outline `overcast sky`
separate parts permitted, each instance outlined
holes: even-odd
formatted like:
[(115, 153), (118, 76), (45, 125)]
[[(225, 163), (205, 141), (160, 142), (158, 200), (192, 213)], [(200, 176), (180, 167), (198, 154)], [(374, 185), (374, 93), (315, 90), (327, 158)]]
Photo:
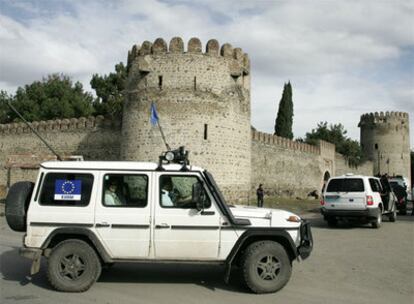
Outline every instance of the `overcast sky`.
[(126, 62), (127, 52), (133, 44), (140, 44), (145, 40), (153, 41), (160, 36), (168, 42), (174, 36), (182, 37), (186, 44), (190, 37), (199, 37), (204, 45), (210, 38), (215, 38), (222, 44), (229, 42), (235, 47), (240, 47), (250, 55), (252, 70), (252, 124), (260, 131), (273, 132), (276, 113), (284, 83), (290, 80), (293, 87), (294, 115), (294, 137), (302, 137), (321, 121), (343, 124), (352, 138), (359, 139), (358, 121), (361, 114), (376, 111), (404, 111), (410, 113), (411, 137), (410, 147), (414, 147), (414, 1), (381, 0), (373, 1), (211, 1), (151, 1), (76, 1), (22, 1), (0, 0), (0, 89), (14, 93), (17, 87), (30, 83), (51, 73), (62, 72), (83, 83), (86, 89), (90, 90), (89, 81), (93, 73), (105, 74), (113, 71), (115, 64), (121, 61)]

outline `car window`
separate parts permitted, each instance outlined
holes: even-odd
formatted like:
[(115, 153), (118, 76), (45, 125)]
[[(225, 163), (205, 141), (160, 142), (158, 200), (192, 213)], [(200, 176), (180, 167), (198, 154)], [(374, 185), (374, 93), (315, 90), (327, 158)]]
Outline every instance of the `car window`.
[(345, 178), (343, 179), (334, 179), (330, 180), (330, 181), (327, 188), (327, 192), (363, 192), (364, 190), (364, 184), (362, 179), (360, 178)]
[(105, 207), (130, 207), (143, 208), (147, 206), (148, 198), (148, 176), (143, 174), (105, 174), (103, 182), (103, 193), (102, 202)]
[(376, 179), (370, 178), (369, 181), (371, 189), (374, 192), (382, 192), (381, 189), (380, 183)]
[(86, 206), (89, 204), (94, 178), (92, 174), (66, 173), (48, 173), (45, 178), (43, 183), (39, 202), (41, 205), (58, 206)]
[[(194, 190), (198, 183), (200, 185), (200, 180), (195, 176), (173, 175), (162, 175), (159, 180), (160, 190), (159, 194), (161, 207), (165, 208), (196, 209), (196, 203), (194, 196)], [(204, 206), (205, 210), (211, 206), (211, 202), (204, 188), (202, 188), (203, 193), (206, 200)]]

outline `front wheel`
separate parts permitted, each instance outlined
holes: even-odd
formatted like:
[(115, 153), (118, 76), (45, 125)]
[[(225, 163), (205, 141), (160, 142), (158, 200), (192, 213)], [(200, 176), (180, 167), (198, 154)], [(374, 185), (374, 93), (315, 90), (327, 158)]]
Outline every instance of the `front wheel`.
[(268, 293), (275, 292), (283, 288), (290, 278), (292, 269), (291, 262), (284, 247), (277, 242), (269, 241), (260, 241), (252, 244), (248, 247), (244, 255), (243, 262), (243, 271), (245, 283), (253, 293)]
[(59, 243), (52, 251), (48, 261), (48, 269), (47, 273), (49, 281), (54, 288), (60, 291), (71, 292), (82, 292), (88, 290), (101, 274), (101, 263), (94, 249), (85, 242), (80, 240), (71, 239)]

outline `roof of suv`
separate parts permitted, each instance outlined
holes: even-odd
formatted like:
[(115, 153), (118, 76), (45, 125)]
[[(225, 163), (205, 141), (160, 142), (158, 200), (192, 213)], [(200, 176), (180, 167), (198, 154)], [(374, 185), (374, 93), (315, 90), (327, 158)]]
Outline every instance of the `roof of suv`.
[[(72, 170), (70, 169), (78, 170), (76, 169), (85, 170), (134, 170), (156, 170), (158, 164), (151, 162), (144, 162), (122, 161), (51, 161), (47, 162), (43, 162), (40, 166), (46, 169), (65, 169)], [(182, 165), (176, 164), (164, 164), (163, 167), (165, 170), (172, 171), (179, 171), (182, 167)], [(189, 166), (190, 171), (203, 171), (203, 169), (199, 167), (193, 166)]]
[(345, 175), (332, 177), (331, 179), (344, 178), (378, 178), (373, 176), (357, 175), (347, 174)]

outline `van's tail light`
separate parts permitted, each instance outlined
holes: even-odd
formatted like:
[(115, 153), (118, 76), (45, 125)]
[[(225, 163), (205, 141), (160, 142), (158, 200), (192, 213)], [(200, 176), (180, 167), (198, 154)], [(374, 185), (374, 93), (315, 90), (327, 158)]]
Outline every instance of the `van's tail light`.
[(321, 197), (320, 204), (322, 206), (324, 206), (325, 203), (324, 198), (325, 197)]
[(368, 204), (369, 206), (374, 204), (373, 197), (372, 196), (367, 196), (366, 199), (367, 206)]

